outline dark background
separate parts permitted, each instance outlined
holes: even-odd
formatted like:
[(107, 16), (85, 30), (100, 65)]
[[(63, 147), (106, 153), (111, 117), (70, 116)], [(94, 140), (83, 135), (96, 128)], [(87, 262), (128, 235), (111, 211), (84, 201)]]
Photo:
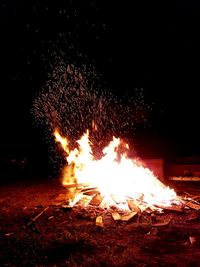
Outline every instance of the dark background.
[(200, 5), (199, 1), (97, 1), (82, 0), (60, 1), (25, 1), (3, 0), (0, 7), (0, 64), (1, 68), (0, 91), (0, 112), (1, 128), (0, 153), (1, 159), (19, 157), (25, 157), (40, 164), (47, 163), (47, 146), (40, 134), (34, 126), (30, 110), (35, 94), (40, 91), (46, 81), (52, 55), (63, 51), (73, 59), (82, 57), (88, 64), (92, 64), (102, 75), (111, 91), (119, 93), (130, 92), (136, 88), (143, 88), (147, 103), (154, 103), (147, 128), (138, 130), (135, 140), (137, 144), (139, 156), (148, 157), (163, 157), (170, 158), (176, 156), (191, 156), (200, 154), (199, 105), (199, 92), (200, 81), (199, 77), (200, 47), (199, 37), (200, 23)]

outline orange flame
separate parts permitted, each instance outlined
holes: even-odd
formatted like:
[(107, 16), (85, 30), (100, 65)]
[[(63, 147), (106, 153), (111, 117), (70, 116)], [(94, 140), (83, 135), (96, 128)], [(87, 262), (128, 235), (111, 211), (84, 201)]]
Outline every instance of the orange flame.
[(160, 205), (161, 206), (170, 206), (177, 198), (176, 194), (173, 189), (171, 189), (159, 181), (149, 169), (142, 166), (141, 162), (128, 158), (127, 154), (128, 146), (127, 144), (118, 138), (113, 137), (113, 139), (108, 146), (103, 149), (103, 155), (101, 159), (97, 160), (94, 158), (91, 146), (92, 145), (89, 139), (89, 130), (77, 141), (78, 147), (70, 151), (67, 139), (62, 137), (56, 129), (54, 134), (57, 142), (59, 142), (62, 146), (67, 155), (66, 159), (69, 167), (73, 165), (71, 179), (69, 175), (63, 177), (63, 185), (68, 185), (74, 182), (74, 178), (77, 184), (82, 184), (87, 188), (96, 188), (105, 197), (107, 208), (113, 204), (112, 198), (114, 197), (118, 203), (127, 205), (127, 200), (132, 199), (138, 201), (142, 200), (143, 203), (148, 203), (148, 206)]
[(69, 153), (68, 144), (68, 142), (66, 138), (61, 137), (61, 136), (58, 131), (57, 128), (54, 132), (54, 136), (55, 136), (57, 142), (59, 142), (62, 146), (62, 147), (66, 153)]

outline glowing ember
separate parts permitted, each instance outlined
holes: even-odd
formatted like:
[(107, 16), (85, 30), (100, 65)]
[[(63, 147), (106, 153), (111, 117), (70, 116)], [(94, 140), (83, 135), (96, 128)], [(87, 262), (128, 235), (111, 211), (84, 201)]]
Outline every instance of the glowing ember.
[(95, 159), (92, 150), (92, 144), (89, 139), (89, 130), (77, 141), (78, 147), (72, 150), (69, 149), (69, 141), (61, 136), (57, 130), (54, 133), (56, 141), (60, 143), (67, 155), (66, 159), (68, 164), (63, 177), (63, 185), (67, 186), (74, 185), (76, 192), (76, 196), (71, 197), (71, 204), (72, 206), (82, 198), (82, 194), (77, 190), (80, 185), (86, 189), (94, 188), (103, 196), (103, 200), (100, 206), (107, 207), (115, 206), (121, 209), (128, 209), (128, 201), (132, 200), (143, 210), (149, 207), (156, 209), (156, 207), (169, 206), (173, 203), (178, 202), (176, 194), (173, 190), (161, 183), (148, 168), (143, 167), (141, 162), (128, 158), (127, 152), (129, 148), (127, 144), (118, 138), (113, 137), (113, 139), (108, 146), (103, 149), (103, 156), (100, 160)]

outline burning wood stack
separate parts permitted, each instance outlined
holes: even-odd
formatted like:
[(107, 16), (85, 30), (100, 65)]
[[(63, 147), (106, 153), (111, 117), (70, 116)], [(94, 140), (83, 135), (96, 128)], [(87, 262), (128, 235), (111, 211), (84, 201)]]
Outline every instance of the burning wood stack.
[[(136, 200), (130, 198), (122, 203), (118, 202), (116, 198), (111, 196), (109, 200), (104, 196), (95, 188), (85, 188), (84, 185), (78, 185), (72, 184), (68, 186), (65, 186), (66, 190), (66, 193), (58, 195), (58, 197), (54, 200), (53, 205), (60, 206), (65, 209), (71, 209), (74, 207), (86, 208), (90, 210), (94, 209), (97, 215), (95, 221), (96, 226), (100, 227), (104, 227), (104, 215), (110, 215), (114, 221), (121, 221), (127, 222), (136, 216), (141, 216), (143, 212), (153, 214), (156, 212), (163, 212), (163, 210), (176, 212), (180, 213), (186, 212), (189, 210), (194, 210), (199, 211), (200, 209), (199, 196), (194, 195), (178, 197), (179, 202), (172, 203), (170, 206), (155, 205), (155, 206), (145, 203), (142, 199)], [(156, 223), (152, 225), (156, 227), (168, 225), (170, 223), (170, 219), (166, 221), (161, 223)], [(112, 199), (112, 205), (110, 200)]]
[[(102, 211), (108, 211), (115, 221), (128, 221), (134, 217), (144, 211), (154, 212), (155, 211), (161, 211), (165, 209), (177, 211), (181, 211), (185, 208), (189, 207), (198, 210), (200, 206), (194, 199), (186, 200), (177, 196), (174, 190), (169, 188), (159, 181), (155, 175), (139, 161), (128, 158), (128, 152), (129, 146), (118, 138), (113, 137), (113, 139), (108, 146), (103, 149), (103, 158), (96, 160), (93, 155), (92, 145), (89, 139), (89, 132), (83, 135), (77, 142), (77, 147), (73, 150), (69, 150), (69, 141), (61, 136), (58, 131), (55, 131), (56, 141), (60, 143), (66, 154), (67, 165), (63, 172), (63, 184), (66, 188), (66, 193), (56, 199), (55, 203), (60, 201), (63, 208), (71, 208), (77, 205), (84, 207), (95, 207)], [(102, 216), (96, 216), (96, 225), (103, 226), (103, 221)]]

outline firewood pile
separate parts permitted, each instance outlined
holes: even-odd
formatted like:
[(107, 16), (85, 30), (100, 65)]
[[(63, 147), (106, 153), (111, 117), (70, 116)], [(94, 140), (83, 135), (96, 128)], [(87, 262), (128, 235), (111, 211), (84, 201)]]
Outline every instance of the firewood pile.
[[(158, 213), (168, 212), (172, 212), (183, 213), (189, 210), (198, 211), (200, 210), (200, 195), (191, 195), (185, 194), (178, 197), (178, 202), (176, 201), (169, 206), (163, 205), (154, 205), (143, 202), (142, 194), (139, 199), (127, 198), (123, 203), (114, 196), (109, 196), (109, 205), (107, 197), (103, 196), (96, 188), (89, 188), (83, 184), (72, 184), (65, 186), (66, 193), (59, 194), (53, 202), (52, 205), (59, 206), (63, 209), (71, 209), (75, 207), (81, 207), (87, 209), (95, 209), (97, 215), (95, 221), (96, 226), (100, 227), (104, 227), (104, 218), (109, 214), (113, 221), (118, 221), (127, 222), (131, 220), (135, 217), (140, 217), (143, 212), (151, 214)], [(156, 223), (151, 226), (164, 226), (170, 224), (170, 219), (167, 219), (167, 221)], [(197, 215), (195, 212), (195, 219)]]

